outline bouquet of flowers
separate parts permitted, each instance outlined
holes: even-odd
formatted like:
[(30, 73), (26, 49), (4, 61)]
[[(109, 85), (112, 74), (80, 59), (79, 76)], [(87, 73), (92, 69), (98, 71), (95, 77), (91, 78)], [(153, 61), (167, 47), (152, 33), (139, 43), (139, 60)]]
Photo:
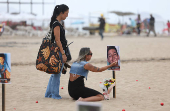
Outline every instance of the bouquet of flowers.
[(109, 87), (113, 84), (114, 84), (115, 80), (116, 79), (111, 78), (107, 79), (104, 79), (103, 83), (104, 85), (105, 87), (106, 85), (107, 91)]
[(104, 82), (99, 85), (103, 90), (103, 94), (106, 100), (109, 100), (110, 99), (109, 96), (110, 93), (112, 88), (115, 86), (115, 79), (111, 78), (107, 78), (109, 79), (105, 79), (102, 81)]

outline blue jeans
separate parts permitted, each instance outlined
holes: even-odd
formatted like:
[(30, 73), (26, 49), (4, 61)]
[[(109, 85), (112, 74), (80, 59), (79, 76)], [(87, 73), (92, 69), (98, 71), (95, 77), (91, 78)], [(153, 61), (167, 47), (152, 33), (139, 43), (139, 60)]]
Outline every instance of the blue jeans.
[(61, 73), (63, 69), (64, 64), (62, 59), (62, 55), (60, 51), (59, 54), (59, 55), (62, 61), (62, 66), (61, 70), (59, 74), (51, 74), (51, 77), (50, 77), (48, 85), (46, 90), (45, 97), (50, 98), (57, 99), (61, 99), (62, 98), (59, 94), (60, 80)]
[(103, 39), (103, 34), (104, 30), (102, 29), (99, 30), (99, 36), (100, 34), (102, 41)]

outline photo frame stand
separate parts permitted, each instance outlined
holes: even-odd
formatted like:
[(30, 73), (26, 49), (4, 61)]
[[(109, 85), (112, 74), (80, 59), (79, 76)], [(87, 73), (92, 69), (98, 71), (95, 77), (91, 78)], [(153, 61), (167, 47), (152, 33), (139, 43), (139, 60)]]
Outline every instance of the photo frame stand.
[[(114, 88), (113, 86), (113, 98), (116, 98), (116, 83)], [(116, 75), (114, 70), (113, 73), (113, 77), (115, 80), (115, 84), (116, 82)]]
[(5, 111), (5, 84), (2, 84), (2, 111)]

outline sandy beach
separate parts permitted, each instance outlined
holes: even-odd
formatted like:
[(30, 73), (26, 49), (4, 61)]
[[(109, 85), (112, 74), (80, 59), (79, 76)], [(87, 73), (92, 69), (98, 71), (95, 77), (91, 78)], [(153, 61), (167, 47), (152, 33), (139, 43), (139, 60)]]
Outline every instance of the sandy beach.
[[(107, 45), (120, 46), (120, 55), (121, 65), (120, 71), (116, 71), (116, 98), (112, 98), (112, 91), (110, 95), (111, 99), (109, 100), (100, 101), (102, 104), (102, 111), (122, 111), (123, 108), (127, 111), (170, 111), (170, 68), (170, 37), (165, 37), (157, 36), (159, 37), (129, 36), (114, 36), (110, 35), (105, 37), (103, 42), (99, 36), (95, 36), (77, 37), (67, 36), (68, 43), (74, 41), (74, 43), (70, 45), (70, 50), (73, 58), (70, 64), (78, 57), (78, 54), (81, 47), (90, 47), (93, 54), (92, 58), (90, 63), (96, 66), (101, 67), (107, 65), (106, 60), (106, 51)], [(5, 53), (11, 53), (12, 72), (11, 73), (11, 84), (6, 84), (6, 111), (52, 111), (50, 110), (59, 111), (76, 111), (76, 102), (69, 96), (68, 89), (69, 69), (65, 75), (61, 74), (61, 80), (60, 87), (63, 87), (65, 89), (60, 89), (61, 100), (58, 100), (44, 97), (46, 89), (49, 79), (51, 75), (40, 71), (36, 70), (35, 63), (38, 51), (43, 37), (27, 37), (5, 36), (0, 36), (0, 52)], [(97, 73), (93, 72), (89, 72), (87, 82), (85, 79), (85, 85), (88, 87), (93, 88), (101, 92), (103, 90), (99, 87), (99, 83), (105, 78), (112, 78), (112, 71), (108, 70), (103, 72)], [(0, 103), (2, 105), (2, 96), (1, 96)], [(164, 106), (159, 105), (163, 102)], [(2, 90), (0, 91), (0, 95), (2, 95)], [(3, 85), (0, 85), (1, 90)], [(3, 107), (0, 104), (0, 109)]]

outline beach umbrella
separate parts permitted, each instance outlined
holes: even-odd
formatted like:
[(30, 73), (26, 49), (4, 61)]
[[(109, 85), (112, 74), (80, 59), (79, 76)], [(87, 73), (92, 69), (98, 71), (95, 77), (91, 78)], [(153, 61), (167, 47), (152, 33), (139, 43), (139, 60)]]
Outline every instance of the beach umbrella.
[(73, 25), (82, 24), (86, 23), (85, 22), (81, 20), (77, 20), (77, 21), (70, 23)]
[(34, 20), (36, 19), (36, 16), (32, 14), (28, 13), (20, 12), (22, 13), (16, 14), (12, 14), (14, 15), (14, 19), (20, 20), (21, 21)]
[(0, 13), (0, 19), (6, 21), (6, 20), (13, 21), (24, 21), (31, 20), (35, 20), (36, 16), (28, 13)]
[(152, 14), (152, 15), (155, 19), (155, 21), (164, 21), (164, 20), (160, 15), (153, 13), (145, 12), (141, 12), (139, 13), (142, 20), (146, 18), (150, 18), (150, 14)]
[(114, 13), (119, 16), (126, 16), (131, 15), (135, 15), (135, 13), (131, 12), (127, 12), (115, 11), (111, 11), (108, 13)]
[[(152, 15), (155, 19), (155, 21), (164, 21), (166, 20), (159, 15), (154, 13), (146, 12), (141, 12), (137, 14), (140, 14), (141, 20), (143, 20), (148, 19), (146, 20), (150, 19), (150, 14), (152, 14)], [(135, 19), (138, 17), (135, 15), (129, 15), (130, 18)]]
[(37, 15), (35, 20), (40, 21), (42, 22), (42, 26), (46, 25), (45, 24), (45, 20), (46, 22), (49, 21), (47, 22), (51, 21), (51, 16), (49, 15)]
[(66, 21), (69, 21), (69, 24), (72, 25), (72, 22), (75, 20), (79, 20), (83, 19), (83, 17), (76, 13), (71, 13), (73, 12), (69, 13), (69, 14)]
[(5, 13), (0, 13), (0, 19), (2, 22), (5, 18)]
[(50, 21), (51, 20), (51, 16), (49, 15), (37, 15), (35, 20)]
[(115, 11), (109, 11), (109, 13), (113, 13), (117, 15), (122, 17), (123, 19), (123, 23), (124, 21), (124, 16), (137, 15), (135, 13), (131, 12), (127, 12)]
[(83, 19), (83, 17), (78, 14), (74, 13), (69, 13), (67, 20), (68, 19)]
[(0, 16), (0, 20), (2, 21), (6, 21), (10, 20), (8, 21), (12, 20), (14, 20), (12, 19), (16, 16), (14, 16), (9, 13), (2, 13), (1, 11)]
[(82, 20), (77, 20), (71, 23), (72, 27), (77, 28), (80, 32), (82, 29), (84, 23), (86, 23)]

